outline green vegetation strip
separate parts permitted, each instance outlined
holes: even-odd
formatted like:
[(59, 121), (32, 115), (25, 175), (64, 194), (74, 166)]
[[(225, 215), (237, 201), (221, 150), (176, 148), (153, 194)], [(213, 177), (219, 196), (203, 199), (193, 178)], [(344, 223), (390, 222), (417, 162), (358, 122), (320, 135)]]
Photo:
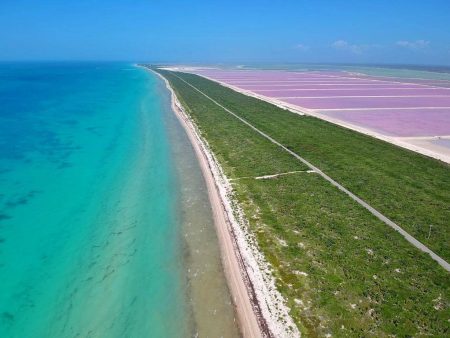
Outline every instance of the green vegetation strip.
[[(245, 178), (308, 169), (293, 157), (246, 126), (168, 71), (158, 70), (169, 80), (179, 99), (199, 128), (229, 178), (234, 179), (235, 196), (244, 210), (261, 249), (273, 268), (279, 289), (286, 298), (291, 309), (291, 314), (300, 329), (309, 336), (319, 336), (329, 333), (339, 336), (387, 336), (393, 334), (400, 336), (445, 335), (449, 333), (449, 274), (427, 255), (412, 246), (397, 233), (318, 175), (302, 172), (260, 180)], [(398, 220), (414, 219), (409, 213), (419, 214), (421, 219), (438, 221), (432, 230), (448, 236), (448, 230), (444, 220), (448, 212), (448, 167), (431, 160), (316, 119), (296, 115), (264, 102), (244, 96), (198, 76), (176, 73), (181, 77), (268, 134), (302, 155), (329, 174), (349, 189), (358, 194), (365, 193), (364, 199), (390, 207), (383, 211), (391, 217), (395, 214)], [(391, 204), (383, 200), (382, 194), (393, 200)], [(413, 191), (416, 196), (404, 195), (404, 191)], [(364, 185), (369, 185), (374, 191), (371, 195)], [(435, 248), (446, 248), (445, 242), (441, 244)], [(414, 209), (405, 208), (415, 203)]]

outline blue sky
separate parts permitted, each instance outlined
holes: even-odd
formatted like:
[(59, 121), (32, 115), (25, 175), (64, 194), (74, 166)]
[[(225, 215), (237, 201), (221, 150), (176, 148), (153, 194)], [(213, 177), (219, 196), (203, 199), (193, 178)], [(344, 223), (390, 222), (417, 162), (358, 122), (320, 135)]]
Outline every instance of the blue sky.
[(410, 0), (308, 1), (232, 1), (108, 0), (77, 0), (45, 0), (35, 1), (13, 0), (0, 0), (0, 60), (121, 60), (163, 62), (237, 63), (252, 62), (301, 62), (398, 63), (450, 65), (450, 0)]

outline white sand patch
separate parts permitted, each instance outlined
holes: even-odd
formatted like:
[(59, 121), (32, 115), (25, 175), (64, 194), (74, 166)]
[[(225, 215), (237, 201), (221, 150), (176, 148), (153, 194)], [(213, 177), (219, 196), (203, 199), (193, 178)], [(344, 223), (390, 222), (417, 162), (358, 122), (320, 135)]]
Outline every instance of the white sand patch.
[(292, 272), (296, 275), (305, 276), (305, 277), (309, 275), (305, 272), (301, 271), (294, 271)]
[(286, 247), (288, 247), (288, 245), (286, 241), (282, 239), (278, 239), (279, 242), (281, 246)]
[(269, 179), (276, 178), (281, 176), (288, 175), (292, 174), (305, 172), (308, 173), (314, 172), (314, 170), (309, 170), (305, 171), (294, 171), (282, 173), (277, 174), (267, 175), (255, 177), (256, 180)]
[(433, 299), (433, 303), (435, 303), (435, 305), (433, 307), (434, 309), (439, 311), (445, 309), (445, 304), (446, 303), (442, 302), (442, 298), (440, 294), (436, 299)]
[(303, 308), (304, 304), (303, 301), (299, 299), (294, 299), (294, 302), (298, 305), (302, 306)]

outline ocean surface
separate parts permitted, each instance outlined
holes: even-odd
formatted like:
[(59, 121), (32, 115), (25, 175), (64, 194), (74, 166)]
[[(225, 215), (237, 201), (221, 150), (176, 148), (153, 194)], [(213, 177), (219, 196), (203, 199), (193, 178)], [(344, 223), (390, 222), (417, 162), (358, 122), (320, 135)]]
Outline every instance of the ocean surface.
[(0, 337), (143, 337), (238, 336), (233, 309), (223, 273), (205, 185), (192, 149), (184, 132), (170, 109), (168, 92), (156, 76), (130, 64), (108, 63), (0, 63)]

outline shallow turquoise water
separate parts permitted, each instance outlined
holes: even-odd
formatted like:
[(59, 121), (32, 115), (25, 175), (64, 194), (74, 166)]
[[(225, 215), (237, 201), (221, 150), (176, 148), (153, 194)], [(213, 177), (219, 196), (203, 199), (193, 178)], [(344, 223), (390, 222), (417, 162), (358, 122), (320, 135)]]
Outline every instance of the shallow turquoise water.
[(177, 180), (164, 120), (158, 80), (147, 71), (125, 64), (0, 64), (0, 270), (1, 282), (0, 305), (0, 337), (182, 337), (192, 330), (189, 320), (189, 305), (187, 301), (179, 218), (177, 214), (179, 207)]

